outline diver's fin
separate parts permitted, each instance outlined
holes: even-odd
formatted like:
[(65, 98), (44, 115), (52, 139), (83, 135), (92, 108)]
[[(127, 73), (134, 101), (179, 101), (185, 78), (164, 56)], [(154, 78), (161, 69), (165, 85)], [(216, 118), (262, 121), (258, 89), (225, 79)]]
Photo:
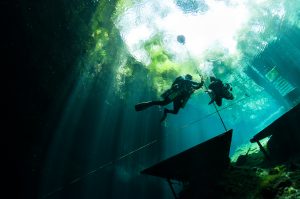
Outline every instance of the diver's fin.
[(151, 102), (143, 102), (135, 105), (135, 110), (137, 111), (141, 111), (153, 105)]

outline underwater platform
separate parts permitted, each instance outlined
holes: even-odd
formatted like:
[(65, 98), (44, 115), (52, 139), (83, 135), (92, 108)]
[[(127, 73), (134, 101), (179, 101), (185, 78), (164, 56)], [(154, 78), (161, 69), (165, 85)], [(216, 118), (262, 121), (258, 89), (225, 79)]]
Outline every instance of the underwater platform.
[[(275, 163), (280, 163), (293, 160), (294, 158), (298, 159), (300, 155), (300, 103), (293, 108), (284, 114), (279, 118), (260, 132), (255, 135), (250, 141), (252, 143), (256, 142), (259, 146), (262, 152), (265, 154), (266, 158)], [(268, 137), (270, 137), (269, 141), (268, 141), (266, 149), (261, 146), (260, 141), (261, 140)]]
[(226, 132), (207, 141), (197, 145), (187, 150), (167, 159), (162, 161), (157, 164), (150, 167), (140, 172), (143, 174), (164, 178), (168, 181), (169, 184), (175, 198), (192, 198), (189, 196), (184, 196), (187, 191), (181, 191), (181, 196), (177, 196), (173, 187), (171, 180), (175, 180), (183, 183), (188, 185), (188, 189), (191, 189), (191, 187), (199, 187), (200, 184), (209, 184), (209, 181), (213, 181), (219, 177), (228, 167), (230, 163), (229, 154), (232, 136), (232, 129)]

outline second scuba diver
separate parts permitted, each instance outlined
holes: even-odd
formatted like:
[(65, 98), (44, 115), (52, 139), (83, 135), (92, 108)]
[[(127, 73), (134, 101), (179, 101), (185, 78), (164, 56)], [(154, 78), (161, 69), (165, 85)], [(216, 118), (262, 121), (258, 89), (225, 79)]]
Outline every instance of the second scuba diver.
[(205, 91), (210, 94), (211, 100), (209, 103), (210, 104), (214, 102), (216, 102), (217, 105), (220, 106), (222, 105), (222, 98), (224, 98), (228, 100), (233, 100), (234, 98), (233, 94), (229, 91), (232, 91), (232, 88), (229, 83), (224, 83), (219, 79), (216, 78), (212, 76), (210, 78), (211, 83), (208, 87), (208, 91)]

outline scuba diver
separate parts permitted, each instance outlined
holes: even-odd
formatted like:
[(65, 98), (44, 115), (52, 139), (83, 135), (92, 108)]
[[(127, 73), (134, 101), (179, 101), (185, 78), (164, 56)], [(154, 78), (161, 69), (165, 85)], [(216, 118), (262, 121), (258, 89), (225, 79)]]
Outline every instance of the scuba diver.
[(193, 92), (203, 86), (204, 82), (202, 78), (200, 83), (193, 81), (192, 80), (192, 76), (189, 74), (186, 75), (177, 77), (173, 83), (172, 84), (171, 88), (165, 91), (161, 96), (164, 99), (160, 101), (155, 101), (143, 102), (136, 105), (135, 106), (135, 110), (137, 111), (141, 111), (145, 109), (154, 105), (157, 105), (164, 106), (172, 102), (173, 102), (173, 110), (170, 110), (166, 108), (164, 108), (164, 112), (160, 122), (164, 121), (166, 118), (168, 113), (177, 114), (180, 108), (184, 108), (185, 105)]
[(208, 87), (208, 91), (206, 91), (210, 96), (211, 97), (211, 101), (208, 103), (211, 104), (214, 102), (219, 106), (223, 105), (222, 104), (222, 98), (224, 98), (228, 100), (233, 100), (234, 98), (231, 92), (229, 91), (232, 91), (232, 88), (229, 83), (224, 83), (219, 79), (216, 78), (212, 76), (210, 76), (210, 80), (211, 82), (209, 86)]

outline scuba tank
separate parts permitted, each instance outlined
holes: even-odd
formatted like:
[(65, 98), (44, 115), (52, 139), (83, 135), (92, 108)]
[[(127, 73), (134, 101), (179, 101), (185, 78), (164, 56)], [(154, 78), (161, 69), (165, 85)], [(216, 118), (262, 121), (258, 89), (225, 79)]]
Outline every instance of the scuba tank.
[(177, 77), (173, 83), (171, 88), (166, 90), (165, 92), (161, 94), (161, 97), (165, 99), (166, 98), (168, 98), (172, 100), (174, 99), (182, 93), (182, 89), (183, 89), (181, 85), (182, 84), (182, 80), (183, 80), (185, 79), (181, 76)]

